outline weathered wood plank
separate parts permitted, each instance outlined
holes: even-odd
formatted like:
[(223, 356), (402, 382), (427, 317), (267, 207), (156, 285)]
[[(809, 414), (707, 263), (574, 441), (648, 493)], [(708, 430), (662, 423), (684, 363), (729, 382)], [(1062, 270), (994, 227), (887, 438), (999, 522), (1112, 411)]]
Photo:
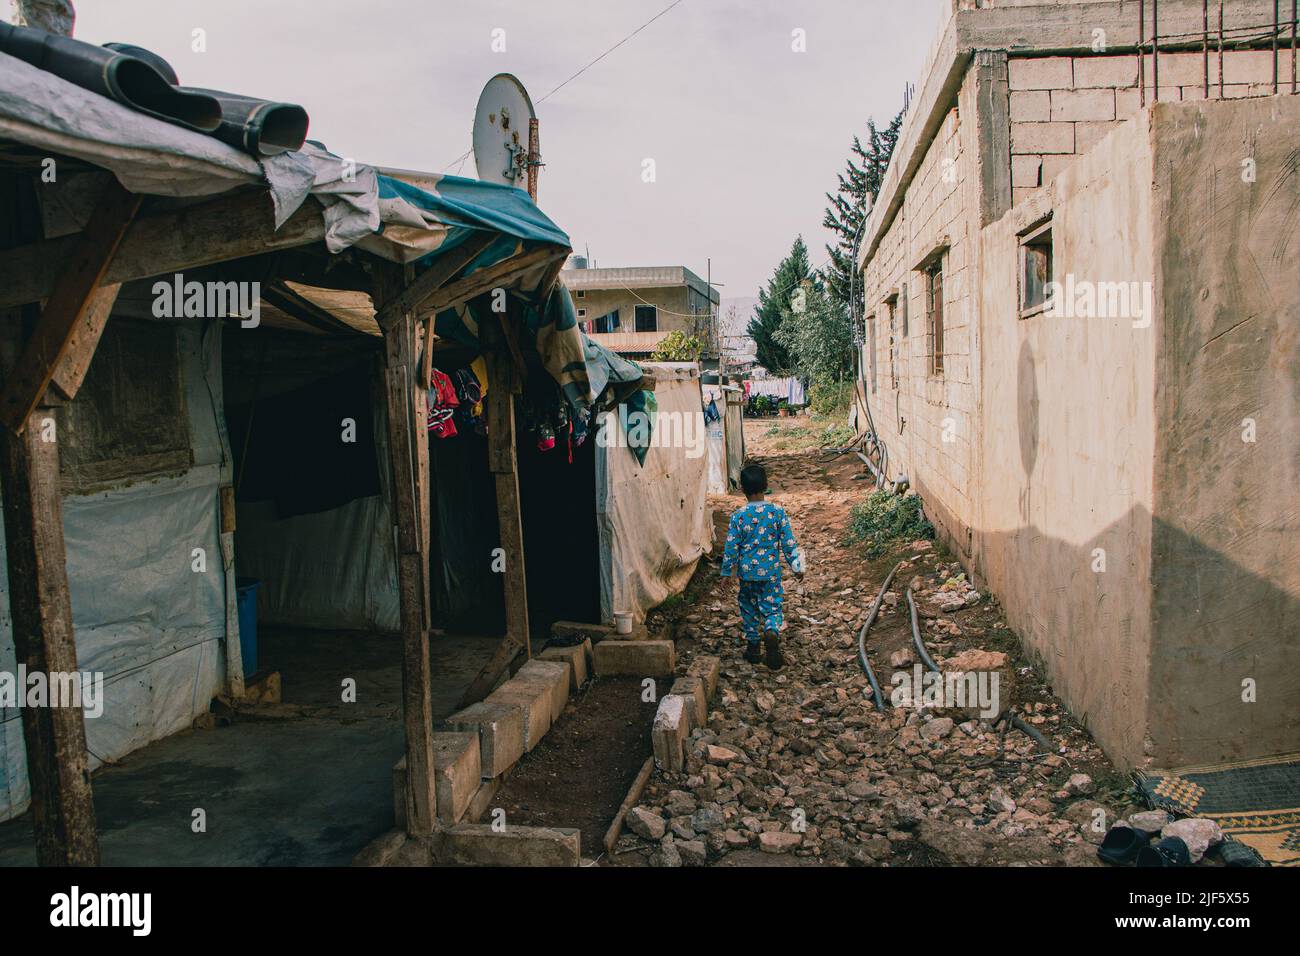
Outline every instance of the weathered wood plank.
[[(141, 196), (127, 192), (114, 178), (108, 184), (83, 233), (76, 236), (35, 329), (25, 344), (17, 365), (11, 369), (0, 395), (0, 421), (16, 432), (22, 431), (28, 417), (43, 397), (57, 369), (66, 356), (71, 355), (76, 366), (88, 366), (99, 337), (94, 328), (86, 328), (86, 315), (96, 305), (104, 304), (94, 296), (141, 202)], [(100, 332), (105, 315), (98, 322)]]
[[(16, 660), (30, 672), (75, 674), (78, 670), (65, 557), (58, 458), (56, 413), (51, 408), (41, 408), (31, 426), (20, 434), (0, 427), (0, 490), (2, 494), (10, 604)], [(99, 864), (99, 849), (86, 746), (84, 715), (79, 703), (75, 706), (24, 707), (22, 717), (38, 863), (45, 866)]]
[[(266, 192), (252, 192), (243, 196), (215, 200), (198, 205), (142, 216), (132, 223), (102, 279), (102, 284), (122, 283), (272, 251), (306, 245), (323, 239), (326, 230), (318, 202), (309, 198), (277, 231), (274, 226), (271, 199)], [(61, 263), (69, 258), (80, 237), (68, 236), (32, 243), (10, 250), (0, 260), (0, 308), (48, 299), (57, 284)]]
[(467, 265), (498, 237), (497, 233), (486, 232), (463, 240), (460, 245), (439, 256), (430, 267), (395, 296), (392, 302), (377, 310), (376, 320), (382, 329), (391, 326), (403, 313), (420, 311), (423, 304), (454, 275)]

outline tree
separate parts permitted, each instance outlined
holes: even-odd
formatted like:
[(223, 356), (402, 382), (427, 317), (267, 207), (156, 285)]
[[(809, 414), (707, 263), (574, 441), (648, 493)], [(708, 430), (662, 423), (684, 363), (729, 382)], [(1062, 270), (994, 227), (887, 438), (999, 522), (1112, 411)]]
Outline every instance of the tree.
[(838, 307), (831, 299), (829, 290), (810, 280), (801, 287), (803, 294), (795, 297), (787, 307), (776, 336), (777, 342), (788, 351), (793, 369), (817, 385), (827, 384), (844, 378), (852, 369), (853, 343), (852, 330), (847, 311)]
[(665, 335), (652, 354), (650, 360), (656, 362), (697, 362), (704, 349), (704, 343), (699, 337), (680, 330), (674, 330)]
[(884, 131), (878, 130), (873, 119), (868, 119), (865, 148), (857, 135), (853, 137), (845, 172), (838, 176), (837, 192), (825, 194), (830, 204), (826, 209), (822, 225), (834, 233), (834, 242), (826, 246), (830, 261), (824, 271), (831, 303), (848, 313), (852, 295), (853, 283), (857, 281), (854, 257), (865, 216), (865, 201), (868, 194), (874, 199), (878, 195), (901, 129), (903, 114), (901, 110)]
[(754, 316), (748, 324), (747, 333), (755, 341), (757, 362), (772, 372), (785, 372), (791, 368), (790, 356), (787, 349), (776, 337), (789, 306), (790, 298), (804, 283), (811, 283), (820, 289), (820, 279), (810, 267), (807, 248), (801, 236), (797, 236), (789, 253), (776, 268), (765, 289), (760, 290)]

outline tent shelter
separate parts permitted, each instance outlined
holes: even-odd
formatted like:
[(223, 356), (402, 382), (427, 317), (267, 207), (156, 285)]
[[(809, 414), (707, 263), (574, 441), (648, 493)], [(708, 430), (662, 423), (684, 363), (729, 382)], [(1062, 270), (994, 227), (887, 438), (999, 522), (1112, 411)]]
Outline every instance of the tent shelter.
[[(192, 129), (79, 85), (38, 64), (0, 51), (0, 446), (7, 592), (0, 596), (0, 670), (105, 674), (104, 715), (88, 729), (80, 706), (0, 709), (0, 820), (31, 805), (42, 863), (91, 863), (99, 860), (89, 769), (189, 725), (217, 693), (243, 693), (235, 569), (262, 577), (261, 613), (265, 620), (398, 630), (402, 641), (402, 707), (408, 772), (407, 827), (418, 835), (434, 827), (429, 641), (439, 625), (473, 618), (504, 633), (498, 665), (530, 647), (530, 611), (579, 619), (608, 614), (610, 601), (658, 602), (705, 545), (697, 513), (650, 535), (621, 524), (641, 518), (627, 449), (612, 449), (601, 471), (592, 440), (564, 458), (538, 456), (515, 407), (531, 393), (561, 396), (574, 417), (640, 388), (640, 369), (595, 354), (576, 329), (572, 304), (557, 277), (570, 242), (520, 190), (451, 177), (385, 173), (335, 157), (318, 144), (240, 151), (211, 131)], [(426, 423), (435, 368), (462, 368), (479, 355), (484, 360), (486, 433), (457, 444), (430, 442)], [(644, 488), (671, 488), (683, 515), (696, 504), (657, 448), (650, 450)], [(642, 566), (634, 596), (612, 592), (607, 554)], [(524, 561), (539, 543), (587, 564), (539, 563), (531, 587)], [(648, 562), (622, 536), (629, 530), (657, 552)], [(490, 546), (503, 554), (502, 573), (486, 578)], [(565, 523), (590, 529), (589, 537), (557, 534)]]

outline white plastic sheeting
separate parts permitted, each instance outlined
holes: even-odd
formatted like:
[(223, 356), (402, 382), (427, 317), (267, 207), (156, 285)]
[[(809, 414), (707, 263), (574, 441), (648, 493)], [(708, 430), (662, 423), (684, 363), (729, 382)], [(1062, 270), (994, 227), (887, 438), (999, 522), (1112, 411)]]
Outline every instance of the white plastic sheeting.
[[(698, 445), (699, 454), (678, 442), (666, 448), (653, 440), (642, 466), (626, 447), (596, 447), (596, 508), (601, 557), (601, 606), (603, 619), (610, 621), (614, 613), (631, 613), (637, 621), (644, 620), (646, 612), (686, 587), (700, 557), (712, 550), (712, 527), (706, 492), (709, 458), (705, 445)], [(643, 365), (656, 379), (655, 394), (659, 415), (696, 416), (693, 427), (703, 439), (702, 396), (697, 365), (689, 363), (663, 363)]]
[[(67, 564), (79, 668), (104, 675), (103, 715), (85, 721), (91, 769), (188, 726), (221, 689), (225, 673), (224, 654), (226, 593), (219, 538), (219, 489), (229, 462), (220, 410), (222, 380), (219, 367), (220, 327), (216, 322), (178, 326), (181, 371), (195, 465), (177, 477), (129, 483), (124, 487), (85, 496), (66, 496), (63, 503)], [(30, 798), (20, 710), (0, 710), (0, 821), (24, 812)], [(8, 594), (7, 571), (0, 574), (0, 670), (14, 672), (16, 666)], [(196, 572), (196, 549), (202, 549), (204, 570)], [(0, 536), (0, 569), (5, 568), (3, 540)]]

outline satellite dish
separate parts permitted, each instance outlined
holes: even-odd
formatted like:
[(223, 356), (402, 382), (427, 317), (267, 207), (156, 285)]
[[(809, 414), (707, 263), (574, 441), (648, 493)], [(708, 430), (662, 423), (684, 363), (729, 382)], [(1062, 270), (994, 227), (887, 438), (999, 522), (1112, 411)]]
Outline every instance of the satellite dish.
[(525, 188), (528, 176), (530, 123), (536, 116), (529, 95), (520, 81), (511, 74), (501, 73), (489, 80), (479, 97), (473, 126), (472, 143), (478, 177), (484, 181)]

